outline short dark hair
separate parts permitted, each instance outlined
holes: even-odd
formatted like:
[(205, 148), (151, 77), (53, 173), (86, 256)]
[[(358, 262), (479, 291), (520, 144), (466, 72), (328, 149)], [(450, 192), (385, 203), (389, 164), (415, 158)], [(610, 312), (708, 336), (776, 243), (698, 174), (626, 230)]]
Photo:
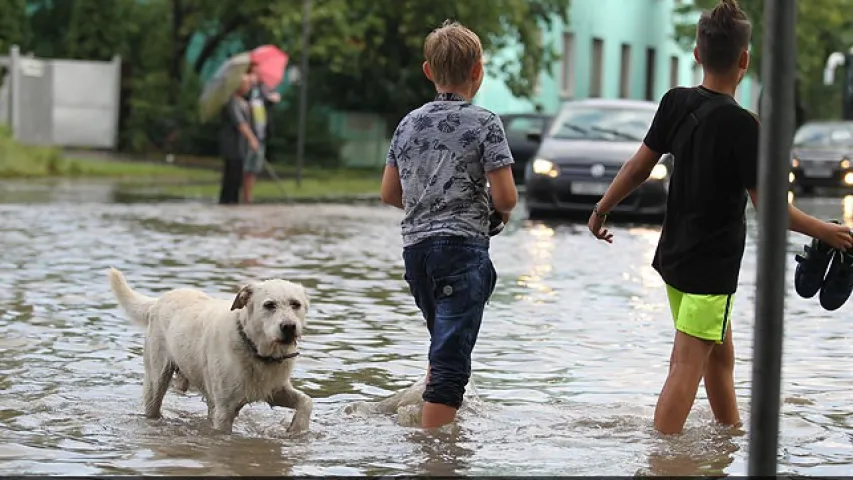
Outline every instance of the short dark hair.
[(699, 58), (706, 70), (720, 74), (728, 73), (736, 66), (741, 53), (749, 48), (752, 32), (752, 26), (749, 20), (738, 4), (737, 0), (723, 0), (711, 11), (706, 11), (702, 13), (697, 26), (697, 46), (699, 53)]

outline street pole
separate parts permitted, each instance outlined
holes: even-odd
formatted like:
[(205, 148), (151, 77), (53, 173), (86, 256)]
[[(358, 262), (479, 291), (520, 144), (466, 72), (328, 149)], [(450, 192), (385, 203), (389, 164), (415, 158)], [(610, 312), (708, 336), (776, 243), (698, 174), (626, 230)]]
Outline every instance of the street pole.
[(789, 220), (787, 196), (789, 168), (788, 163), (794, 130), (794, 95), (796, 39), (795, 30), (796, 0), (766, 0), (764, 10), (765, 33), (762, 43), (774, 47), (765, 49), (761, 77), (766, 81), (761, 110), (763, 114), (759, 150), (758, 252), (752, 381), (751, 416), (748, 468), (748, 476), (775, 476), (777, 472), (784, 306), (786, 278), (787, 234)]
[(310, 36), (310, 24), (311, 6), (312, 0), (303, 0), (302, 41), (302, 52), (300, 72), (299, 78), (300, 82), (300, 94), (298, 136), (297, 143), (297, 169), (296, 180), (297, 186), (301, 186), (303, 171), (307, 114), (308, 72), (309, 68)]

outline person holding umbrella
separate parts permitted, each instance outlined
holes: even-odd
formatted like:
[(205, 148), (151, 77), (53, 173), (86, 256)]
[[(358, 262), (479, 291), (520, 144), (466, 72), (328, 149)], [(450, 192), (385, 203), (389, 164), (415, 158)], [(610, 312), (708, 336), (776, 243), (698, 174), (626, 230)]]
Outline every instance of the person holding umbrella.
[(220, 134), (220, 151), (225, 160), (219, 202), (221, 204), (238, 204), (243, 176), (244, 165), (251, 153), (260, 151), (260, 143), (251, 127), (251, 115), (249, 105), (245, 98), (250, 92), (252, 85), (250, 75), (244, 74), (239, 85), (221, 111), (222, 123)]
[[(277, 179), (274, 172), (265, 162), (262, 141), (270, 136), (266, 116), (266, 108), (269, 104), (278, 102), (281, 98), (274, 91), (282, 81), (289, 57), (275, 46), (267, 45), (233, 56), (221, 65), (211, 79), (207, 81), (199, 100), (199, 116), (204, 123), (219, 114), (222, 121), (220, 136), (220, 148), (225, 161), (219, 204), (239, 204), (241, 186), (245, 185), (243, 200), (249, 204), (255, 175), (265, 166), (273, 177)], [(254, 98), (253, 90), (257, 87), (260, 101), (256, 102), (255, 119), (249, 102)], [(244, 182), (244, 168), (250, 178)]]
[(248, 101), (250, 106), (253, 131), (258, 141), (259, 148), (249, 152), (244, 165), (243, 178), (243, 203), (252, 203), (252, 192), (256, 177), (263, 169), (266, 158), (266, 141), (270, 136), (271, 131), (269, 117), (269, 107), (280, 101), (280, 95), (276, 92), (270, 90), (260, 79), (258, 72), (259, 64), (255, 61), (251, 61), (248, 72), (251, 85), (248, 95)]

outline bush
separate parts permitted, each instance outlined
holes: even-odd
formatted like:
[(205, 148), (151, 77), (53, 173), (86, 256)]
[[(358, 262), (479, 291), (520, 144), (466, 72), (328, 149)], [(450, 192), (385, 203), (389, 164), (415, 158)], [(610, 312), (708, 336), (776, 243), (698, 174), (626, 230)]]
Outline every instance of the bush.
[(11, 130), (7, 126), (0, 125), (0, 177), (4, 178), (17, 177), (28, 177), (50, 175), (58, 175), (62, 173), (67, 166), (63, 163), (61, 151), (55, 148), (29, 146), (23, 145), (14, 140)]

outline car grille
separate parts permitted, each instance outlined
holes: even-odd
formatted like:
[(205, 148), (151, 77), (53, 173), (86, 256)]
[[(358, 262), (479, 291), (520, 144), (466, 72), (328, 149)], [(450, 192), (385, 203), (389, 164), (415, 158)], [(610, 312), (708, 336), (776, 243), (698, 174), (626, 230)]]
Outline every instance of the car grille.
[(844, 156), (838, 152), (803, 152), (795, 157), (802, 162), (808, 162), (828, 166), (838, 164)]
[(587, 178), (594, 178), (611, 179), (615, 177), (621, 167), (617, 165), (604, 165), (605, 169), (604, 174), (600, 177), (592, 177), (591, 169), (594, 164), (587, 163), (583, 164), (561, 163), (559, 167), (560, 176), (564, 177)]

